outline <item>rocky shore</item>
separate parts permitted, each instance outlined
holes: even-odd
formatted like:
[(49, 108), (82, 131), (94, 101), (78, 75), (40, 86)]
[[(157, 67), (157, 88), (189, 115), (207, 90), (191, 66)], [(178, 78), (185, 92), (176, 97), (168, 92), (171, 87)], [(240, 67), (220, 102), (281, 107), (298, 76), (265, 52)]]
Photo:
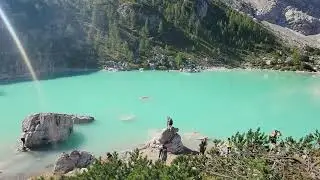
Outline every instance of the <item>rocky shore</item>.
[[(223, 140), (207, 142), (208, 137), (207, 137), (197, 132), (185, 133), (180, 133), (179, 128), (173, 127), (173, 121), (168, 120), (166, 128), (158, 131), (152, 135), (154, 137), (137, 148), (141, 156), (153, 161), (156, 161), (163, 158), (160, 151), (167, 150), (167, 154), (164, 161), (169, 166), (173, 161), (175, 159), (181, 155), (194, 155), (199, 154), (200, 144), (206, 141), (206, 148), (208, 149), (215, 148), (218, 157), (226, 157), (228, 153), (228, 144)], [(34, 147), (47, 146), (51, 143), (55, 143), (61, 141), (68, 141), (68, 137), (72, 131), (70, 133), (70, 128), (72, 128), (75, 122), (81, 122), (85, 123), (90, 122), (93, 117), (85, 116), (63, 114), (51, 113), (39, 113), (28, 116), (22, 123), (22, 130), (26, 138), (26, 146), (31, 149), (27, 151), (33, 151), (32, 142), (37, 142)], [(37, 178), (41, 176), (48, 180), (53, 177), (58, 178), (62, 176), (74, 176), (89, 171), (92, 166), (95, 167), (95, 163), (106, 163), (111, 162), (111, 158), (115, 155), (123, 162), (130, 162), (132, 155), (137, 152), (136, 149), (121, 152), (117, 155), (108, 153), (99, 157), (86, 151), (78, 150), (74, 150), (70, 152), (64, 152), (57, 158), (55, 162), (47, 162), (50, 163), (54, 163), (46, 167), (47, 171), (33, 174), (28, 176), (31, 179)], [(27, 179), (27, 175), (19, 175), (19, 178)], [(234, 149), (237, 154), (240, 149)], [(41, 138), (40, 140), (34, 141), (32, 140)], [(259, 128), (256, 132), (260, 132)], [(44, 142), (41, 144), (37, 143), (39, 142)], [(252, 133), (251, 129), (249, 132)]]
[(162, 48), (158, 48), (152, 49), (153, 55), (146, 62), (142, 63), (129, 63), (121, 62), (109, 61), (103, 66), (103, 70), (115, 72), (117, 71), (148, 70), (173, 71), (177, 71), (189, 73), (197, 73), (199, 72), (226, 69), (261, 69), (281, 71), (291, 71), (316, 72), (320, 72), (320, 57), (317, 53), (313, 54), (309, 51), (313, 51), (307, 48), (302, 51), (295, 51), (292, 55), (279, 51), (275, 54), (269, 54), (261, 56), (255, 57), (246, 57), (244, 61), (240, 61), (235, 63), (228, 62), (231, 61), (222, 57), (209, 57), (198, 59), (200, 58), (185, 57), (178, 53), (175, 57), (171, 55), (167, 55)]
[[(87, 171), (90, 165), (94, 164), (93, 158), (101, 158), (105, 162), (109, 161), (108, 160), (107, 152), (104, 156), (96, 156), (87, 152), (75, 150), (69, 153), (64, 153), (59, 156), (54, 164), (49, 167), (46, 172), (39, 172), (28, 177), (30, 180), (41, 176), (47, 178), (45, 179), (50, 179), (50, 177), (59, 177), (62, 175), (69, 176), (73, 176), (77, 174), (82, 173)], [(187, 133), (181, 134), (181, 141), (178, 141), (175, 143), (183, 145), (183, 151), (179, 153), (168, 152), (168, 156), (165, 164), (170, 165), (174, 159), (183, 154), (198, 153), (200, 140), (206, 137), (197, 132)], [(159, 159), (159, 152), (161, 144), (154, 143), (154, 140), (162, 137), (165, 130), (161, 130), (161, 132), (152, 139), (144, 144), (139, 145), (131, 149), (118, 152), (120, 159), (127, 160), (130, 156), (131, 153), (138, 149), (142, 157), (147, 157), (149, 160), (156, 161)], [(209, 142), (207, 147), (210, 148), (214, 145), (212, 142)], [(81, 154), (86, 154), (85, 158), (81, 158)], [(84, 162), (81, 164), (77, 166), (78, 162)]]
[[(51, 113), (37, 113), (26, 117), (22, 122), (22, 134), (21, 138), (22, 144), (21, 152), (31, 152), (43, 147), (50, 149), (52, 144), (56, 144), (63, 141), (68, 141), (69, 137), (73, 132), (73, 126), (77, 124), (86, 124), (94, 121), (94, 117), (88, 116), (67, 114)], [(168, 127), (155, 133), (152, 139), (134, 149), (139, 149), (141, 155), (148, 157), (148, 159), (155, 161), (159, 159), (159, 151), (164, 147), (166, 147), (168, 153), (167, 158), (167, 164), (171, 163), (173, 159), (183, 154), (198, 154), (199, 144), (200, 140), (206, 137), (196, 132), (184, 134), (179, 134), (179, 129), (172, 126), (173, 125), (168, 125)], [(95, 156), (89, 152), (77, 150), (74, 150), (69, 153), (64, 151), (56, 160), (55, 163), (46, 167), (47, 172), (38, 172), (42, 175), (49, 176), (56, 176), (65, 175), (72, 176), (78, 173), (85, 172), (99, 157)], [(124, 160), (128, 159), (134, 150), (129, 150), (120, 153), (119, 157)], [(107, 153), (107, 155), (100, 158), (107, 160), (111, 154)], [(39, 176), (36, 174), (32, 176)]]
[[(244, 65), (232, 67), (228, 66), (198, 66), (191, 68), (171, 69), (161, 70), (163, 71), (174, 72), (195, 73), (207, 72), (216, 71), (229, 71), (234, 70), (255, 71), (268, 71), (287, 72), (308, 73), (318, 74), (320, 71), (320, 64), (318, 65), (314, 65), (306, 64), (302, 65), (308, 67), (307, 69), (299, 69), (295, 67), (285, 66), (283, 67), (275, 65), (275, 66), (264, 64), (266, 65), (252, 65), (244, 64)], [(138, 70), (138, 69), (123, 70), (115, 68), (105, 68), (104, 71), (114, 72), (129, 71), (133, 71)], [(145, 69), (143, 68), (139, 68), (139, 70), (139, 71), (150, 70), (149, 68)]]
[[(270, 57), (260, 57), (255, 60), (248, 62), (237, 64), (229, 65), (219, 62), (224, 60), (214, 59), (210, 59), (206, 58), (197, 60), (191, 59), (186, 59), (183, 64), (178, 67), (175, 63), (174, 57), (168, 56), (161, 54), (157, 54), (149, 60), (148, 59), (147, 63), (141, 64), (134, 64), (125, 62), (115, 61), (108, 61), (103, 65), (102, 70), (111, 72), (126, 71), (141, 71), (148, 70), (171, 71), (176, 71), (188, 73), (197, 73), (207, 71), (215, 71), (236, 69), (247, 70), (264, 70), (281, 71), (304, 72), (310, 72), (315, 73), (320, 72), (320, 56), (313, 56), (306, 59), (296, 64), (292, 58), (288, 57), (284, 60), (277, 59)], [(36, 73), (39, 79), (52, 79), (61, 77), (79, 75), (83, 75), (93, 73), (101, 70), (102, 69), (84, 69), (64, 68), (62, 69), (58, 69), (53, 72), (43, 72), (37, 71)], [(28, 73), (16, 75), (0, 74), (0, 84), (4, 84), (31, 80), (30, 74)], [(206, 63), (197, 64), (198, 61)]]

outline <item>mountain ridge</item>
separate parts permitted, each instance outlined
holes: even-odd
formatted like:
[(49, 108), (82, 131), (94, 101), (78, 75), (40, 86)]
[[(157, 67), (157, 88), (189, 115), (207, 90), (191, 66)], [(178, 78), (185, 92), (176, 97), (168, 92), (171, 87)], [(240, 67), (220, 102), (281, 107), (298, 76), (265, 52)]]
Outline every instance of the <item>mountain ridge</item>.
[(295, 31), (305, 35), (313, 35), (320, 34), (320, 1), (316, 0), (223, 0), (232, 7), (252, 16), (262, 21), (265, 21), (285, 27), (287, 27)]

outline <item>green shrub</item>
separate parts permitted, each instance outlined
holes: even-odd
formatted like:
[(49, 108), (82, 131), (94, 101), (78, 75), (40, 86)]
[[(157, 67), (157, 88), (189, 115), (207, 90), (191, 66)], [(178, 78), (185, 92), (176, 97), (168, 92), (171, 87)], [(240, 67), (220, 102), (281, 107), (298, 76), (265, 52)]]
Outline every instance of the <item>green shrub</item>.
[(166, 180), (180, 180), (221, 179), (313, 179), (318, 172), (318, 178), (320, 174), (319, 160), (320, 158), (319, 142), (320, 144), (320, 133), (317, 131), (297, 140), (291, 137), (284, 138), (279, 140), (279, 144), (270, 152), (269, 147), (268, 136), (259, 129), (255, 130), (250, 129), (247, 133), (237, 133), (231, 137), (232, 150), (230, 154), (226, 155), (220, 155), (221, 150), (222, 140), (213, 140), (214, 147), (207, 152), (206, 156), (198, 155), (183, 155), (179, 156), (168, 166), (159, 161), (153, 162), (141, 156), (139, 151), (136, 150), (130, 154), (130, 158), (127, 160), (120, 159), (117, 153), (114, 153), (112, 158), (107, 163), (99, 160), (85, 173), (72, 177), (63, 177), (67, 180), (97, 180), (112, 179), (145, 180), (163, 179)]

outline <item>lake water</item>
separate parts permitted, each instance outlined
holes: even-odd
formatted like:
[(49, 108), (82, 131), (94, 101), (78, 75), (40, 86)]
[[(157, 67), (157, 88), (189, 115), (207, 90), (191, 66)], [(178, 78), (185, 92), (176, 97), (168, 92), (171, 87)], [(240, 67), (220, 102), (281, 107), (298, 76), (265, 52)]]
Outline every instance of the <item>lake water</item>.
[[(113, 73), (101, 71), (93, 74), (40, 81), (39, 85), (40, 93), (36, 89), (34, 82), (26, 82), (4, 85), (0, 85), (0, 170), (5, 174), (25, 173), (51, 164), (60, 152), (76, 149), (86, 150), (98, 154), (102, 154), (108, 151), (127, 149), (142, 143), (149, 139), (155, 131), (166, 126), (166, 118), (169, 114), (173, 119), (175, 126), (180, 128), (181, 133), (199, 132), (210, 137), (224, 138), (233, 134), (237, 131), (243, 131), (253, 128), (261, 127), (263, 131), (269, 132), (275, 128), (281, 130), (285, 136), (302, 136), (320, 127), (320, 77), (308, 74), (269, 72), (253, 72), (241, 71), (219, 72), (207, 72), (195, 74), (190, 74), (175, 72), (121, 72)], [(28, 115), (37, 112), (55, 112), (90, 115), (95, 117), (96, 121), (90, 125), (75, 126), (75, 131), (69, 141), (53, 150), (40, 152), (20, 153), (15, 152), (21, 131), (21, 121)], [(147, 96), (150, 98), (142, 100), (141, 96)]]

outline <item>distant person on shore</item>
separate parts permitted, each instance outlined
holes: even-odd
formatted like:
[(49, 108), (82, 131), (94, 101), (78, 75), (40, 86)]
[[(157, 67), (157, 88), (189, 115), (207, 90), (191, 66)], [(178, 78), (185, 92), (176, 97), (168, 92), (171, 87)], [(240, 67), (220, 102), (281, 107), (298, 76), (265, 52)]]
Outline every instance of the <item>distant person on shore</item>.
[(167, 158), (167, 147), (164, 145), (163, 144), (159, 152), (159, 158), (161, 161), (166, 162)]
[(168, 116), (167, 119), (167, 129), (171, 129), (173, 125), (173, 121), (171, 117)]
[(231, 145), (232, 147), (231, 143), (231, 139), (229, 138), (228, 138), (226, 143), (227, 149), (227, 154), (230, 154), (231, 152)]
[(110, 160), (111, 160), (112, 156), (113, 155), (109, 152), (105, 155), (107, 155), (107, 159)]
[(271, 145), (271, 150), (277, 145), (278, 137), (282, 135), (280, 131), (276, 130), (274, 130), (269, 136), (269, 142), (270, 142), (272, 146)]
[(27, 151), (27, 149), (25, 145), (25, 138), (24, 135), (21, 139), (22, 145), (22, 151), (25, 152)]
[(207, 138), (203, 138), (205, 139), (202, 139), (200, 145), (199, 143), (200, 150), (200, 154), (204, 155), (207, 147)]

